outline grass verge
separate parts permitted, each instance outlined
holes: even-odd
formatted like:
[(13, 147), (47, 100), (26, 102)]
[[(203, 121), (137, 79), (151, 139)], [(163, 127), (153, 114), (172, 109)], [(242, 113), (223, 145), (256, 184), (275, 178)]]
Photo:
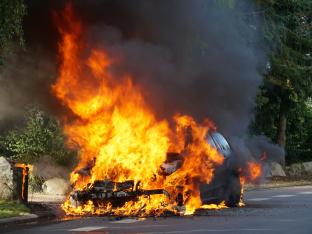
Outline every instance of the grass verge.
[(29, 212), (29, 209), (23, 204), (17, 201), (12, 201), (0, 200), (0, 218), (6, 218), (23, 215), (24, 214)]

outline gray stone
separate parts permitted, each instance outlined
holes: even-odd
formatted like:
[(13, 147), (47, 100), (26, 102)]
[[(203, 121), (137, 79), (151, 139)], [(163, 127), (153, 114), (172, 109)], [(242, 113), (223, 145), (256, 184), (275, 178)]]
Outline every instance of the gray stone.
[(304, 172), (308, 175), (312, 175), (312, 162), (306, 162), (302, 164)]
[(271, 176), (272, 176), (275, 177), (273, 176), (285, 177), (286, 175), (282, 167), (279, 163), (275, 162), (272, 162), (270, 165), (270, 170)]
[(277, 177), (285, 177), (286, 175), (286, 174), (283, 169), (283, 168), (279, 163), (275, 162), (269, 162), (264, 165), (264, 173), (266, 178)]
[(293, 164), (288, 167), (286, 167), (286, 171), (289, 176), (294, 177), (299, 177), (303, 175), (304, 175), (304, 171), (303, 166), (301, 163), (296, 163), (294, 164)]
[(13, 172), (11, 164), (3, 157), (0, 157), (0, 199), (12, 199), (13, 193)]
[(68, 193), (70, 185), (67, 181), (61, 178), (59, 178), (55, 177), (44, 182), (42, 186), (43, 192), (47, 194), (54, 195), (65, 195)]

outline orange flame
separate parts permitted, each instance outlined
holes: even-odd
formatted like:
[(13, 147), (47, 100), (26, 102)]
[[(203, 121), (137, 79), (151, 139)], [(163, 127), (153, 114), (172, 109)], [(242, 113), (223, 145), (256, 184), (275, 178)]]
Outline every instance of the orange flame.
[(241, 168), (239, 169), (240, 175), (240, 181), (241, 185), (243, 185), (247, 182), (251, 182), (254, 183), (259, 181), (259, 180), (262, 176), (263, 171), (262, 166), (260, 163), (254, 162), (247, 162), (246, 166), (245, 168)]
[(253, 162), (249, 162), (247, 163), (248, 167), (249, 174), (251, 181), (255, 181), (259, 179), (261, 177), (262, 173), (262, 168), (260, 164)]
[(25, 184), (26, 180), (26, 176), (28, 175), (29, 171), (32, 171), (33, 167), (32, 165), (29, 165), (21, 163), (17, 163), (13, 166), (17, 168), (22, 168), (22, 191), (21, 198), (24, 199)]
[(255, 183), (259, 183), (260, 178), (261, 179), (263, 171), (262, 168), (261, 164), (256, 162), (247, 162), (246, 167), (244, 168), (240, 168), (239, 170), (240, 176), (241, 192), (241, 196), (239, 204), (239, 206), (244, 206), (243, 198), (244, 186), (247, 183), (245, 182)]
[[(152, 110), (148, 106), (138, 86), (133, 84), (131, 74), (114, 75), (111, 69), (118, 62), (108, 53), (104, 50), (95, 48), (87, 50), (83, 40), (83, 26), (74, 16), (72, 8), (69, 4), (57, 19), (58, 29), (62, 39), (58, 46), (61, 60), (59, 76), (52, 88), (54, 93), (63, 104), (71, 110), (76, 117), (73, 121), (66, 121), (64, 130), (68, 138), (68, 145), (79, 149), (80, 159), (78, 165), (71, 175), (71, 180), (75, 190), (81, 190), (89, 183), (99, 180), (108, 179), (118, 182), (128, 180), (141, 181), (141, 187), (145, 189), (164, 188), (169, 191), (173, 191), (176, 185), (182, 185), (184, 189), (187, 213), (193, 213), (195, 209), (200, 207), (199, 183), (209, 183), (213, 177), (214, 168), (223, 163), (223, 156), (214, 148), (207, 143), (206, 135), (209, 130), (215, 128), (211, 122), (206, 120), (201, 124), (197, 124), (194, 119), (188, 116), (176, 115), (174, 119), (176, 127), (173, 131), (166, 120), (157, 120)], [(129, 201), (122, 207), (116, 209), (109, 205), (95, 209), (91, 202), (75, 208), (70, 206), (68, 199), (63, 205), (63, 209), (68, 213), (81, 215), (87, 213), (100, 214), (109, 213), (129, 215), (138, 214), (154, 214), (161, 211), (167, 202), (162, 195), (157, 195), (150, 199), (142, 197), (136, 202)], [(160, 166), (166, 159), (166, 155), (169, 149), (180, 152), (184, 159), (182, 167), (176, 172), (168, 176), (164, 176), (159, 173)], [(185, 145), (188, 140), (185, 134), (185, 128), (190, 128), (192, 132), (192, 139)], [(77, 173), (86, 169), (90, 170), (85, 173)], [(171, 205), (167, 204), (167, 208)]]

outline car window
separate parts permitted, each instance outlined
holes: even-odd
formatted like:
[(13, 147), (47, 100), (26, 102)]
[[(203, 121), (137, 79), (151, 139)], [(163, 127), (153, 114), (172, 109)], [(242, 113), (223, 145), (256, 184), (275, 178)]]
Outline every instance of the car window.
[(207, 137), (207, 141), (212, 147), (217, 148), (216, 144), (215, 143), (210, 134), (208, 134)]
[[(217, 132), (212, 132), (214, 133), (209, 134), (209, 137), (207, 137), (208, 142), (226, 157), (230, 155), (231, 151), (230, 145), (229, 145), (227, 141), (221, 134)], [(213, 144), (210, 143), (212, 140)]]

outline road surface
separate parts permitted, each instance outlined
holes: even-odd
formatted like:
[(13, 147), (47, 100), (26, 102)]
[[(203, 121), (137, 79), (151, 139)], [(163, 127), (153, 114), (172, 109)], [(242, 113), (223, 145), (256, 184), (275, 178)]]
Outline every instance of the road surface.
[(8, 230), (0, 230), (0, 232), (11, 233), (35, 234), (40, 233), (48, 234), (65, 233), (76, 233), (82, 234), (87, 233), (91, 234), (110, 233), (129, 233), (152, 234), (173, 234), (196, 233), (259, 233), (278, 233), (282, 234), (295, 233), (299, 233), (312, 234), (312, 186), (301, 186), (299, 187), (294, 187), (270, 189), (266, 189), (250, 191), (245, 193), (245, 200), (246, 206), (243, 208), (226, 209), (217, 211), (205, 211), (205, 216), (176, 217), (139, 219), (134, 219), (126, 218), (119, 220), (106, 217), (87, 217), (74, 220), (60, 221), (49, 223), (31, 224), (12, 227)]

